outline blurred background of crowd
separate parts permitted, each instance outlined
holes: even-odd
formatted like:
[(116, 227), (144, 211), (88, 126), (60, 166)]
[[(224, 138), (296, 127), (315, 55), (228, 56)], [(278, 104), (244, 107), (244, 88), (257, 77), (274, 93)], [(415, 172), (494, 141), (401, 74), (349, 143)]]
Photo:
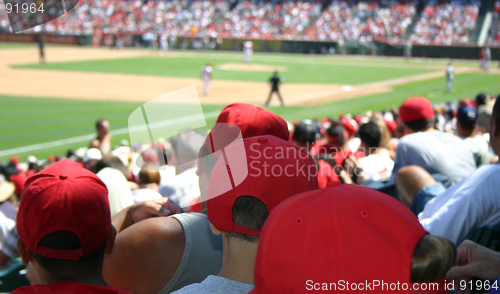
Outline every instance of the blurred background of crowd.
[[(112, 34), (117, 36), (124, 35), (144, 35), (147, 40), (165, 34), (170, 38), (180, 37), (274, 39), (342, 42), (353, 41), (365, 43), (376, 42), (383, 42), (391, 44), (404, 44), (408, 38), (414, 44), (437, 45), (464, 44), (471, 42), (470, 35), (475, 28), (482, 2), (477, 0), (437, 1), (426, 1), (422, 11), (417, 14), (420, 1), (394, 0), (372, 1), (368, 2), (351, 0), (326, 2), (318, 0), (310, 1), (231, 1), (226, 0), (202, 1), (173, 0), (169, 1), (134, 1), (80, 0), (79, 4), (67, 15), (58, 18), (43, 26), (43, 33), (65, 35), (91, 35)], [(4, 6), (0, 4), (0, 31), (11, 31)], [(493, 13), (493, 26), (499, 26), (498, 20), (500, 5), (497, 0)], [(499, 43), (500, 30), (495, 30), (491, 41)], [(28, 33), (42, 33), (42, 26), (24, 31)]]

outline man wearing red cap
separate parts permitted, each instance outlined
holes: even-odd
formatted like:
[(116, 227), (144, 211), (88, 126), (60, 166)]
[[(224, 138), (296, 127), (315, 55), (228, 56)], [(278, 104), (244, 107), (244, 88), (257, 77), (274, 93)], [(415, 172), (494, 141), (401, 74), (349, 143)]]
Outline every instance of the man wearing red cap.
[[(269, 217), (264, 226), (259, 243), (255, 268), (255, 288), (250, 294), (271, 293), (306, 293), (324, 291), (330, 293), (342, 292), (403, 293), (418, 293), (418, 289), (425, 290), (419, 293), (448, 293), (444, 287), (444, 277), (455, 261), (455, 247), (449, 240), (428, 235), (411, 212), (395, 199), (371, 189), (352, 185), (341, 185), (322, 189), (300, 193), (282, 202)], [(438, 280), (440, 289), (427, 287), (430, 285), (413, 284)]]
[(19, 236), (17, 247), (24, 264), (31, 262), (41, 285), (34, 285), (17, 289), (12, 293), (128, 293), (117, 289), (109, 287), (102, 276), (102, 264), (104, 255), (112, 253), (116, 231), (112, 225), (106, 186), (98, 177), (69, 160), (62, 160), (33, 176), (27, 181), (20, 205), (17, 220), (17, 229)]
[[(258, 136), (234, 142), (226, 148), (224, 154), (220, 156), (212, 171), (208, 186), (207, 212), (212, 232), (217, 235), (222, 235), (223, 243), (223, 263), (221, 271), (217, 276), (211, 275), (201, 283), (190, 285), (174, 293), (178, 294), (191, 293), (246, 293), (253, 289), (255, 260), (260, 232), (268, 216), (279, 203), (297, 193), (313, 190), (318, 188), (315, 163), (306, 150), (284, 140), (271, 136)], [(239, 146), (244, 145), (246, 156), (242, 156)], [(222, 187), (226, 185), (233, 188), (226, 192)]]
[(400, 107), (400, 118), (403, 123), (405, 131), (408, 135), (402, 138), (398, 145), (394, 162), (394, 168), (391, 177), (393, 183), (397, 173), (402, 167), (410, 165), (417, 165), (423, 168), (432, 174), (441, 174), (445, 176), (452, 182), (456, 182), (460, 180), (471, 173), (476, 169), (476, 165), (472, 151), (457, 137), (451, 134), (445, 133), (434, 129), (434, 111), (430, 101), (421, 97), (413, 97), (406, 100)]
[[(155, 294), (172, 292), (192, 283), (200, 283), (209, 275), (215, 275), (220, 272), (222, 264), (222, 238), (212, 234), (206, 213), (185, 213), (166, 218), (152, 218), (138, 222), (118, 234), (116, 242), (115, 251), (104, 260), (103, 274), (106, 280), (110, 285), (135, 293)], [(289, 140), (289, 133), (286, 121), (279, 116), (266, 109), (249, 104), (235, 103), (227, 106), (222, 110), (212, 131), (199, 153), (197, 173), (199, 177), (201, 196), (206, 199), (207, 186), (212, 164), (213, 155), (228, 145), (239, 136), (243, 138), (265, 135), (271, 135), (284, 140)]]
[(331, 125), (326, 132), (326, 136), (327, 142), (320, 142), (313, 147), (311, 151), (312, 155), (327, 155), (332, 157), (335, 161), (338, 167), (342, 167), (346, 159), (354, 153), (350, 150), (348, 138), (349, 138), (349, 133), (342, 124), (337, 122), (333, 121)]
[[(396, 178), (396, 184), (400, 200), (414, 211), (423, 227), (433, 235), (444, 237), (457, 244), (464, 240), (469, 232), (474, 227), (479, 227), (491, 225), (496, 225), (500, 223), (500, 200), (498, 196), (500, 189), (500, 164), (489, 164), (481, 167), (459, 182), (446, 189), (441, 183), (437, 183), (428, 172), (417, 166), (408, 166), (401, 169)], [(496, 155), (500, 155), (500, 102), (497, 102), (494, 107), (490, 124), (490, 141), (492, 148)]]

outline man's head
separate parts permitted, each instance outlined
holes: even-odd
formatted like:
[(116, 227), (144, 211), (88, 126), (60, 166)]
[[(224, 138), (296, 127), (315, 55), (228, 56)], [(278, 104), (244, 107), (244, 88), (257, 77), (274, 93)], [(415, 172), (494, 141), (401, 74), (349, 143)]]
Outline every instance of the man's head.
[(292, 137), (293, 143), (300, 147), (304, 148), (309, 151), (318, 138), (320, 133), (317, 126), (313, 122), (309, 120), (304, 120), (295, 126), (294, 132)]
[(75, 279), (82, 278), (86, 275), (100, 273), (104, 253), (110, 253), (113, 247), (116, 230), (112, 227), (108, 197), (108, 191), (105, 184), (94, 174), (87, 170), (80, 167), (70, 160), (62, 160), (29, 178), (26, 183), (17, 218), (17, 230), (20, 238), (17, 247), (23, 259), (23, 263), (33, 262), (36, 270), (42, 271), (46, 274), (63, 279)]
[[(259, 242), (255, 270), (255, 288), (251, 293), (304, 293), (313, 289), (336, 290), (330, 282), (338, 288), (341, 280), (350, 282), (346, 290), (362, 290), (359, 285), (366, 287), (366, 281), (378, 280), (388, 284), (406, 283), (409, 287), (398, 289), (397, 293), (411, 293), (409, 283), (435, 281), (442, 278), (455, 262), (455, 247), (447, 240), (427, 240), (426, 244), (418, 245), (428, 235), (414, 215), (397, 200), (372, 189), (353, 185), (341, 185), (298, 194), (282, 202), (269, 217), (264, 226)], [(414, 255), (427, 262), (416, 261), (420, 268), (414, 266)], [(426, 276), (419, 276), (413, 273), (426, 272)], [(380, 288), (376, 288), (375, 292), (384, 293)], [(417, 247), (426, 253), (416, 252)], [(427, 250), (434, 246), (437, 250)], [(328, 289), (323, 289), (322, 285), (327, 285)]]
[[(220, 156), (212, 171), (208, 186), (207, 216), (214, 227), (223, 232), (229, 237), (235, 237), (251, 242), (257, 241), (264, 222), (268, 216), (279, 203), (295, 194), (306, 191), (313, 190), (318, 188), (316, 164), (306, 150), (284, 140), (267, 135), (244, 139), (233, 143), (224, 150), (224, 155)], [(241, 146), (245, 151), (245, 157), (241, 153)]]
[(478, 94), (475, 99), (475, 104), (476, 108), (478, 108), (482, 105), (487, 104), (491, 99), (491, 95), (483, 92)]
[(362, 125), (361, 126), (358, 131), (358, 136), (361, 140), (361, 145), (364, 149), (365, 154), (371, 154), (370, 150), (377, 149), (380, 145), (382, 136), (380, 128), (377, 124), (372, 122), (367, 123)]
[(278, 115), (264, 108), (244, 103), (234, 103), (228, 105), (222, 110), (217, 119), (216, 123), (207, 137), (205, 143), (200, 149), (198, 156), (198, 167), (197, 174), (199, 177), (201, 196), (203, 202), (206, 198), (206, 193), (208, 186), (208, 180), (213, 167), (218, 158), (217, 154), (235, 140), (257, 136), (266, 135), (271, 135), (284, 140), (288, 140), (290, 135), (286, 121)]
[(348, 137), (348, 134), (342, 124), (335, 121), (331, 122), (331, 126), (327, 129), (326, 134), (327, 139), (329, 144), (331, 145), (342, 146), (346, 141)]
[(464, 137), (468, 137), (471, 135), (475, 128), (478, 117), (478, 113), (475, 107), (467, 105), (463, 105), (459, 107), (456, 118), (457, 118), (457, 132), (459, 136)]
[(500, 104), (499, 99), (497, 99), (493, 108), (490, 125), (490, 144), (493, 150), (496, 155), (500, 155)]
[(109, 132), (110, 126), (109, 122), (105, 119), (99, 119), (96, 123), (96, 129), (99, 135), (99, 136), (103, 136), (107, 134)]
[(409, 134), (422, 131), (426, 131), (433, 127), (435, 120), (434, 115), (434, 111), (431, 102), (425, 98), (421, 97), (412, 97), (403, 102), (400, 108), (399, 116), (404, 125), (407, 134)]

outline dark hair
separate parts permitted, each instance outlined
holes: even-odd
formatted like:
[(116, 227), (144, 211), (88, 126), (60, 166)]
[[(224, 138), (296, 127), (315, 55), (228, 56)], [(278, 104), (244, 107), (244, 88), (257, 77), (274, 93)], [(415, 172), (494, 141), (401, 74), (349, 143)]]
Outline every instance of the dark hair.
[[(261, 230), (269, 214), (267, 208), (264, 203), (260, 200), (254, 197), (248, 196), (242, 196), (237, 198), (232, 208), (233, 214), (233, 220), (238, 226), (249, 229), (254, 230)], [(259, 236), (233, 232), (231, 233), (226, 233), (228, 236), (242, 239), (248, 242), (252, 242), (253, 243), (259, 241)]]
[(144, 184), (148, 184), (153, 183), (160, 184), (160, 174), (158, 170), (155, 170), (145, 169), (144, 168), (139, 171), (138, 178), (138, 183), (139, 185)]
[(311, 122), (305, 121), (303, 121), (296, 125), (295, 128), (293, 135), (293, 139), (297, 141), (304, 142), (314, 143), (318, 139), (319, 131), (317, 127)]
[(405, 122), (404, 124), (412, 130), (416, 132), (425, 130), (434, 126), (435, 120), (434, 118), (430, 118), (432, 119), (416, 120), (418, 121)]
[(101, 127), (102, 127), (103, 122), (108, 120), (102, 118), (98, 120), (97, 119), (96, 125), (96, 129), (100, 128)]
[(445, 238), (428, 235), (424, 235), (415, 248), (412, 260), (411, 273), (411, 283), (423, 283), (436, 281), (445, 276), (454, 264), (456, 256), (456, 247), (452, 242)]
[(478, 107), (487, 103), (490, 98), (490, 95), (486, 93), (482, 92), (483, 93), (480, 93), (476, 96), (475, 101), (476, 107)]
[(344, 127), (339, 123), (335, 121), (333, 121), (331, 125), (327, 130), (326, 133), (330, 136), (337, 139), (339, 144), (341, 144), (345, 143), (344, 131), (345, 131)]
[(368, 148), (378, 148), (380, 145), (380, 143), (382, 135), (380, 128), (378, 125), (372, 122), (368, 122), (360, 126), (359, 130), (358, 131), (358, 135), (362, 142), (366, 144)]
[[(89, 254), (80, 258), (78, 261), (73, 260), (57, 259), (48, 258), (37, 254), (33, 253), (34, 258), (40, 265), (43, 268), (51, 274), (61, 277), (78, 277), (95, 273), (97, 271), (101, 271), (103, 263), (105, 250), (105, 243), (100, 248)], [(44, 246), (51, 249), (64, 250), (73, 250), (81, 248), (80, 240), (75, 233), (67, 231), (57, 231), (46, 235), (39, 241), (39, 246)]]
[(110, 166), (110, 164), (105, 160), (100, 160), (93, 166), (92, 171), (97, 174), (100, 171), (105, 168), (111, 167)]
[(458, 120), (457, 118), (457, 124), (461, 124), (459, 125), (466, 131), (472, 131), (474, 130), (476, 125), (476, 121), (472, 120), (464, 120), (466, 121)]

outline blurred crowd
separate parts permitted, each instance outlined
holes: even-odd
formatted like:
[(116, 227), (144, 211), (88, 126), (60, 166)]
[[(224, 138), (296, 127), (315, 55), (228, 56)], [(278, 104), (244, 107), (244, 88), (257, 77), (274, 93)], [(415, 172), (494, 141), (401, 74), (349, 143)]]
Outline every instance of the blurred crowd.
[[(183, 37), (228, 38), (273, 39), (324, 41), (384, 42), (401, 45), (416, 12), (417, 1), (396, 0), (372, 1), (344, 1), (334, 0), (321, 12), (322, 5), (320, 0), (302, 1), (285, 1), (278, 3), (271, 1), (239, 1), (234, 8), (230, 9), (233, 2), (225, 0), (209, 1), (189, 1), (183, 0), (161, 1), (134, 1), (82, 0), (71, 12), (44, 25), (43, 29), (46, 33), (68, 35), (99, 35), (103, 34), (124, 35), (141, 35), (150, 34)], [(443, 3), (437, 0), (428, 1), (410, 36), (412, 44), (428, 44), (441, 45), (464, 44), (469, 42), (470, 32), (474, 29), (481, 2), (476, 0), (460, 0)], [(7, 16), (4, 7), (0, 4), (0, 30), (10, 31)], [(38, 26), (25, 32), (40, 33), (43, 26)], [(495, 5), (497, 15), (500, 4)]]
[(495, 25), (495, 21), (497, 22), (497, 26), (498, 26), (496, 35), (492, 37), (494, 37), (494, 42), (496, 43), (500, 43), (500, 1), (496, 1), (495, 3), (493, 15), (493, 25)]
[(421, 17), (417, 23), (411, 36), (411, 41), (415, 44), (426, 44), (441, 45), (462, 44), (469, 43), (470, 32), (474, 30), (481, 2), (473, 0), (472, 1), (464, 0), (462, 1), (454, 1), (450, 3), (445, 3), (441, 4), (436, 1), (430, 1), (422, 13)]
[(224, 17), (210, 25), (208, 29), (213, 32), (224, 38), (242, 38), (265, 39), (297, 39), (312, 20), (320, 14), (321, 3), (317, 2), (288, 1), (280, 4), (266, 3), (257, 3), (246, 1), (237, 4), (235, 8), (225, 14)]
[(352, 3), (348, 1), (333, 1), (331, 5), (327, 8), (311, 27), (305, 33), (307, 40), (316, 40), (337, 41), (341, 40), (348, 41), (370, 42), (374, 41), (381, 42), (398, 43), (402, 41), (401, 38), (405, 33), (408, 26), (411, 22), (416, 10), (414, 1), (406, 3), (399, 1), (390, 1), (383, 4), (375, 2), (364, 2)]

